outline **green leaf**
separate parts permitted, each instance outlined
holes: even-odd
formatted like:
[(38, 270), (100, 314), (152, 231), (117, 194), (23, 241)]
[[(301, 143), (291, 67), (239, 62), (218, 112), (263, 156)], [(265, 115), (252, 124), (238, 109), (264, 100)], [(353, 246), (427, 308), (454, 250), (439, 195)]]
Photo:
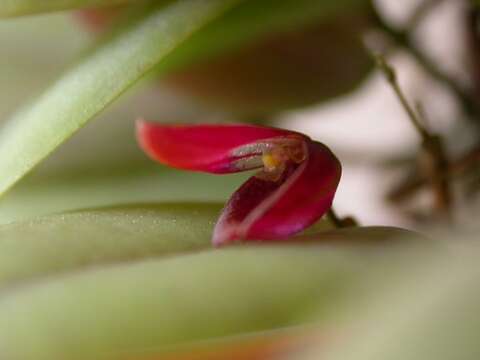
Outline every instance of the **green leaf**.
[[(24, 280), (84, 267), (194, 250), (210, 247), (213, 227), (224, 203), (180, 202), (149, 203), (111, 206), (38, 217), (28, 220), (18, 221), (0, 226), (0, 287)], [(318, 240), (318, 232), (332, 229), (328, 222), (322, 220), (308, 230), (301, 240)], [(349, 232), (339, 234), (327, 233), (325, 241), (331, 240), (341, 242), (350, 236)], [(88, 199), (88, 188), (76, 196)], [(382, 234), (386, 237), (396, 235), (392, 230)], [(116, 191), (129, 193), (128, 189), (123, 188)], [(45, 198), (51, 197), (53, 192), (46, 193)], [(66, 195), (66, 201), (75, 199)], [(60, 192), (57, 196), (61, 198), (64, 193)], [(42, 200), (36, 200), (41, 206)], [(95, 192), (89, 196), (96, 197)]]
[(34, 0), (3, 0), (0, 4), (0, 17), (10, 17), (26, 15), (38, 13), (49, 12), (86, 7), (115, 5), (125, 3), (133, 0), (40, 0), (42, 1)]
[(0, 59), (0, 92), (1, 96), (0, 109), (0, 125), (19, 106), (32, 96), (36, 96), (45, 87), (45, 83), (58, 76), (59, 69), (63, 68), (71, 61), (73, 56), (88, 44), (88, 35), (72, 27), (72, 18), (59, 14), (50, 14), (40, 17), (18, 18), (0, 22), (0, 43), (2, 47), (2, 55)]
[(137, 164), (126, 163), (115, 166), (105, 165), (101, 168), (80, 167), (77, 171), (70, 170), (66, 173), (47, 171), (43, 174), (35, 172), (26, 178), (0, 201), (0, 224), (29, 219), (33, 217), (81, 209), (111, 206), (121, 204), (179, 202), (210, 202), (224, 203), (233, 192), (250, 174), (237, 174), (226, 176), (215, 176), (208, 174), (183, 172), (178, 170), (162, 168), (152, 162), (146, 164), (139, 160)]
[(159, 260), (152, 260), (69, 274), (5, 292), (0, 299), (0, 357), (43, 360), (67, 359), (130, 358), (135, 353), (154, 353), (171, 346), (244, 333), (266, 330), (303, 323), (311, 310), (321, 304), (326, 318), (344, 298), (354, 295), (347, 291), (362, 271), (363, 262), (350, 251), (311, 245), (248, 246), (209, 251)]
[(383, 243), (390, 245), (394, 240), (399, 240), (400, 243), (404, 243), (412, 241), (416, 242), (419, 241), (427, 242), (427, 239), (420, 234), (409, 230), (387, 226), (366, 226), (362, 227), (350, 227), (337, 229), (327, 228), (323, 228), (321, 234), (318, 234), (319, 228), (307, 230), (302, 234), (301, 239), (305, 241), (322, 241), (322, 239), (327, 242), (342, 244), (344, 243), (357, 244), (370, 244), (377, 245)]
[(100, 47), (78, 65), (68, 72), (34, 104), (20, 112), (7, 123), (0, 135), (0, 193), (4, 192), (90, 119), (94, 116), (158, 63), (166, 55), (199, 28), (224, 12), (240, 0), (185, 0), (154, 8), (147, 16)]
[(209, 247), (213, 226), (221, 209), (221, 204), (169, 203), (153, 205), (134, 205), (61, 214), (0, 226), (0, 287), (20, 281), (92, 265), (96, 265), (194, 250)]
[[(480, 254), (477, 238), (472, 238), (470, 242), (458, 235), (447, 242), (435, 243), (442, 251), (424, 252), (420, 257), (418, 252), (410, 256), (383, 263), (376, 273), (365, 278), (370, 284), (357, 300), (355, 304), (351, 304), (344, 319), (337, 324), (340, 332), (344, 329), (348, 335), (330, 344), (324, 344), (307, 352), (304, 357), (297, 356), (293, 359), (314, 360), (320, 358), (327, 360), (397, 360), (405, 359), (414, 360), (434, 359), (439, 360), (462, 359), (478, 359), (480, 355), (478, 336), (480, 332), (480, 267), (478, 261)], [(399, 269), (395, 277), (385, 275), (384, 271), (393, 267)]]
[[(382, 234), (382, 240), (398, 236), (398, 231), (383, 229), (346, 229), (339, 232), (309, 234), (305, 242), (300, 238), (273, 245), (257, 245), (247, 244), (220, 249), (208, 250), (213, 222), (219, 209), (218, 205), (180, 204), (165, 204), (84, 211), (76, 213), (50, 216), (0, 227), (0, 283), (3, 287), (0, 297), (0, 357), (28, 359), (81, 359), (116, 358), (138, 354), (153, 354), (201, 341), (304, 324), (312, 314), (328, 324), (335, 317), (340, 304), (356, 297), (356, 284), (374, 260), (387, 255), (385, 251), (372, 251), (371, 247), (353, 247), (356, 237), (368, 237), (369, 233)], [(347, 246), (335, 246), (345, 240), (352, 242)]]

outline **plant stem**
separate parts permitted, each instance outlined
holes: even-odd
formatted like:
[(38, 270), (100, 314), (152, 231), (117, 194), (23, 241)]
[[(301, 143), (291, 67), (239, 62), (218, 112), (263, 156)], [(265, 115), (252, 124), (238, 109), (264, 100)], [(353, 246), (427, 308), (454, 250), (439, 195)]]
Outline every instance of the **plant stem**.
[(327, 217), (331, 222), (334, 226), (336, 228), (344, 228), (349, 227), (358, 226), (358, 222), (352, 217), (340, 218), (336, 213), (333, 208), (332, 206), (330, 209), (327, 213)]
[(423, 141), (427, 141), (430, 137), (430, 135), (418, 117), (416, 112), (412, 109), (399, 85), (396, 73), (392, 66), (388, 64), (384, 57), (379, 54), (373, 54), (378, 68), (382, 71), (386, 78), (388, 82), (397, 96), (402, 106), (407, 114), (409, 119)]
[[(396, 73), (393, 67), (389, 65), (383, 56), (379, 54), (374, 54), (377, 66), (384, 74), (388, 82), (397, 96), (409, 119), (419, 135), (421, 139), (421, 148), (419, 154), (419, 165), (422, 173), (429, 183), (434, 195), (435, 207), (441, 215), (445, 215), (450, 217), (452, 199), (450, 185), (448, 179), (441, 176), (448, 168), (448, 163), (442, 140), (440, 136), (430, 133), (423, 124), (420, 113), (415, 111), (410, 105), (399, 84)], [(420, 104), (417, 108), (421, 109)]]
[[(478, 108), (470, 93), (468, 92), (452, 78), (446, 74), (418, 48), (410, 38), (410, 29), (400, 30), (395, 29), (380, 16), (374, 6), (372, 6), (372, 16), (376, 25), (380, 30), (391, 38), (397, 45), (406, 49), (410, 55), (414, 57), (417, 62), (421, 65), (423, 69), (435, 79), (445, 85), (457, 99), (468, 116), (474, 118), (478, 115)], [(425, 1), (429, 3), (423, 6), (423, 10), (417, 12), (418, 15), (413, 17), (409, 23), (412, 23), (416, 26), (423, 17), (426, 11), (431, 9), (434, 4), (438, 4), (440, 0), (435, 1)]]
[[(451, 162), (447, 170), (441, 174), (441, 178), (448, 179), (452, 179), (462, 175), (480, 164), (480, 146), (477, 146), (455, 160)], [(388, 194), (388, 199), (393, 202), (399, 202), (410, 196), (428, 183), (428, 179), (418, 173), (411, 176), (404, 182)]]
[(327, 215), (328, 218), (334, 226), (336, 228), (342, 228), (343, 226), (343, 224), (341, 220), (333, 209), (333, 207), (328, 210)]

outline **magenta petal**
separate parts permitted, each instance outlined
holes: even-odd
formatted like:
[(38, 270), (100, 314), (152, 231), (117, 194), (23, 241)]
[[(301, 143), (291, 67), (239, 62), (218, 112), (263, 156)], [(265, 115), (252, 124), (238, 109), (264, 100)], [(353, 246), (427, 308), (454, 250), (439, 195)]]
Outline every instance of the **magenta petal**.
[(341, 166), (338, 160), (328, 148), (322, 144), (310, 141), (306, 143), (308, 154), (307, 160), (298, 165), (290, 163), (281, 179), (275, 182), (252, 177), (232, 195), (216, 225), (212, 242), (216, 245), (220, 245), (237, 240), (268, 240), (285, 238), (301, 231), (311, 225), (327, 212), (331, 206), (341, 175)]
[[(245, 145), (252, 144), (263, 140), (284, 137), (293, 137), (309, 139), (304, 135), (290, 131), (266, 127), (247, 125), (167, 125), (142, 121), (137, 121), (137, 137), (142, 148), (151, 158), (163, 164), (182, 169), (219, 173), (227, 173), (245, 170), (232, 166), (232, 162), (240, 157), (235, 154), (235, 150)], [(246, 157), (250, 154), (242, 154)]]

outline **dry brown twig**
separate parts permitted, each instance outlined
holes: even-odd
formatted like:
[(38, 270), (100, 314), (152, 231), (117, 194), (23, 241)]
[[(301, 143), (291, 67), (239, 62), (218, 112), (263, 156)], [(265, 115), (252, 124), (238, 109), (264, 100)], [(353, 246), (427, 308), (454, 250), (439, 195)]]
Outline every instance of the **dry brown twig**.
[(441, 137), (439, 135), (431, 133), (424, 124), (425, 123), (420, 112), (414, 110), (409, 103), (398, 82), (397, 75), (394, 68), (388, 63), (383, 55), (379, 54), (373, 54), (375, 61), (378, 68), (385, 76), (389, 84), (399, 100), (408, 117), (412, 125), (416, 130), (421, 140), (420, 150), (418, 160), (418, 165), (421, 176), (431, 187), (434, 198), (434, 207), (439, 215), (450, 218), (452, 201), (452, 193), (450, 187), (449, 179), (441, 175), (446, 172), (449, 166)]
[[(417, 170), (388, 195), (389, 200), (399, 202), (413, 195), (422, 187), (429, 186), (434, 190), (436, 206), (441, 209), (451, 209), (451, 199), (450, 182), (455, 178), (460, 176), (473, 169), (480, 164), (480, 144), (450, 163), (447, 160), (443, 145), (440, 137), (430, 132), (426, 127), (424, 113), (418, 108), (414, 111), (403, 94), (396, 79), (395, 72), (386, 62), (384, 58), (379, 61), (377, 57), (377, 64), (386, 76), (408, 115), (410, 120), (422, 139), (422, 149), (419, 157), (423, 159), (423, 165), (417, 166)], [(372, 11), (373, 17), (378, 29), (392, 41), (394, 45), (406, 50), (428, 74), (448, 88), (457, 99), (468, 118), (474, 120), (475, 125), (480, 125), (480, 117), (478, 105), (475, 96), (475, 92), (465, 88), (439, 68), (414, 42), (411, 35), (422, 22), (428, 14), (446, 0), (425, 0), (420, 3), (403, 29), (396, 29), (383, 19), (373, 7)]]

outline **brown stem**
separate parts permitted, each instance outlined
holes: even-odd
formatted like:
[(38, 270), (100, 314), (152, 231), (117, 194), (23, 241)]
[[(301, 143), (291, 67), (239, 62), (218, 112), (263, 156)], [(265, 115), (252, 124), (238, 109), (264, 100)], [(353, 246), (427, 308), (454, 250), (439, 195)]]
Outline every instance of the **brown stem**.
[(472, 67), (472, 72), (474, 88), (474, 94), (477, 99), (480, 98), (480, 36), (478, 27), (480, 22), (480, 9), (477, 5), (471, 4), (467, 7), (465, 17), (466, 17), (465, 26), (466, 33), (467, 37), (467, 43), (469, 51), (470, 60), (470, 64)]
[[(474, 167), (480, 164), (480, 146), (477, 146), (449, 164), (446, 170), (440, 174), (440, 178), (451, 180), (462, 175)], [(426, 178), (419, 173), (416, 173), (397, 187), (387, 195), (388, 201), (396, 202), (400, 202), (413, 195), (417, 191), (418, 191), (428, 183)]]
[(427, 130), (424, 126), (422, 122), (416, 112), (412, 109), (399, 85), (396, 73), (393, 67), (389, 64), (388, 64), (383, 55), (378, 54), (374, 55), (376, 62), (377, 66), (383, 73), (388, 82), (397, 96), (403, 108), (407, 114), (409, 119), (423, 141), (426, 142), (431, 137)]
[(442, 140), (439, 136), (432, 136), (422, 143), (422, 151), (420, 152), (419, 161), (420, 167), (424, 173), (424, 177), (431, 188), (434, 195), (435, 208), (440, 215), (450, 217), (452, 201), (452, 194), (449, 179), (441, 175), (448, 170), (448, 163)]
[(327, 213), (327, 217), (331, 222), (334, 226), (336, 228), (344, 228), (349, 227), (358, 226), (358, 222), (352, 217), (350, 217), (340, 218), (333, 209), (333, 206)]
[(333, 209), (332, 207), (329, 211), (328, 209), (327, 216), (328, 218), (334, 226), (336, 228), (342, 228), (343, 226), (343, 224), (341, 220), (337, 215)]
[[(434, 196), (434, 206), (438, 213), (444, 216), (449, 216), (451, 207), (452, 200), (451, 191), (448, 179), (440, 176), (448, 167), (448, 163), (441, 138), (437, 135), (431, 134), (424, 125), (423, 117), (421, 119), (421, 113), (414, 110), (407, 100), (405, 95), (399, 85), (395, 70), (385, 59), (382, 55), (374, 55), (378, 67), (384, 74), (388, 82), (397, 96), (409, 119), (419, 135), (422, 141), (419, 156), (419, 164), (423, 176), (430, 185)], [(418, 109), (422, 109), (419, 104)]]

